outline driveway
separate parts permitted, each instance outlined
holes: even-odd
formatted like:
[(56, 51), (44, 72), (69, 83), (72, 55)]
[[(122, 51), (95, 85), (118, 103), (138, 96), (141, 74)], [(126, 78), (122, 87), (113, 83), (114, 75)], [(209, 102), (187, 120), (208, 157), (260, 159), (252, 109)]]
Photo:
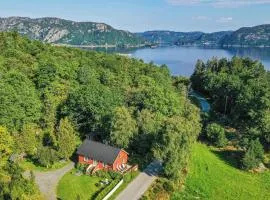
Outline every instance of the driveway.
[(73, 168), (74, 168), (74, 163), (71, 163), (60, 169), (54, 170), (56, 171), (44, 172), (34, 172), (35, 178), (35, 180), (38, 185), (41, 192), (45, 198), (47, 200), (55, 200), (57, 199), (56, 192), (57, 185), (60, 179), (68, 172)]
[(154, 162), (152, 162), (144, 171), (139, 174), (137, 178), (130, 183), (126, 188), (126, 189), (122, 191), (116, 199), (117, 200), (137, 200), (141, 198), (141, 197), (156, 179), (159, 171), (160, 171), (162, 167), (160, 162), (156, 161)]

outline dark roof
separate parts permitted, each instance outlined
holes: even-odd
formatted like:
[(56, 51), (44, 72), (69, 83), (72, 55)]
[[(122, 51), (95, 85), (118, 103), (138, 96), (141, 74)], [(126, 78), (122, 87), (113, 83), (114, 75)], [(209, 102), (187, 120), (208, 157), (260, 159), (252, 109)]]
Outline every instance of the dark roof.
[(86, 139), (80, 146), (77, 151), (77, 154), (82, 155), (89, 158), (90, 159), (92, 159), (103, 162), (107, 164), (113, 164), (118, 155), (121, 150), (122, 149), (117, 148), (107, 145), (101, 143)]

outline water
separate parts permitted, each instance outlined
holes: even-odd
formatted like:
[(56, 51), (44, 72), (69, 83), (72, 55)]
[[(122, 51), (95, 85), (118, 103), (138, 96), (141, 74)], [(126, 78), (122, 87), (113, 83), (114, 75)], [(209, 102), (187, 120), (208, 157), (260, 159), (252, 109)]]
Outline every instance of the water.
[(172, 75), (178, 75), (189, 76), (193, 73), (195, 65), (198, 59), (205, 61), (214, 57), (223, 58), (221, 57), (230, 58), (234, 56), (249, 57), (261, 61), (264, 65), (266, 69), (270, 70), (270, 48), (228, 48), (224, 49), (216, 48), (209, 48), (189, 47), (185, 47), (170, 46), (166, 47), (160, 47), (153, 49), (149, 48), (135, 49), (128, 50), (111, 48), (112, 49), (97, 49), (100, 51), (104, 51), (108, 53), (122, 53), (129, 54), (133, 57), (137, 58), (142, 59), (146, 62), (153, 62), (159, 65), (165, 64), (170, 68)]
[(223, 58), (221, 57), (230, 58), (234, 56), (249, 57), (261, 61), (264, 65), (266, 69), (270, 70), (270, 48), (236, 48), (220, 49), (208, 48), (186, 47), (158, 47), (160, 48), (152, 49), (149, 48), (145, 49), (140, 49), (134, 50), (130, 52), (133, 57), (142, 59), (146, 62), (152, 61), (158, 65), (165, 64), (170, 68), (172, 74), (177, 75), (189, 76), (193, 73), (195, 65), (198, 59), (205, 61), (214, 57)]
[(194, 97), (197, 98), (200, 103), (201, 108), (202, 112), (209, 112), (211, 108), (210, 104), (209, 103), (206, 98), (205, 98), (201, 95), (194, 91), (192, 91), (189, 95)]

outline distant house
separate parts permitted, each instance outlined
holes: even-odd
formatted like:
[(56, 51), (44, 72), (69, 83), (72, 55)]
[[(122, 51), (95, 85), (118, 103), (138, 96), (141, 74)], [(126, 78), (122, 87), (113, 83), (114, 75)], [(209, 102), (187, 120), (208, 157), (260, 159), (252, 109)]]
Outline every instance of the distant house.
[(83, 164), (87, 164), (89, 165), (87, 169), (87, 171), (93, 173), (98, 170), (107, 170), (120, 171), (124, 168), (126, 167), (128, 159), (128, 153), (122, 149), (117, 148), (97, 142), (90, 140), (86, 139), (77, 150), (78, 160), (79, 163)]

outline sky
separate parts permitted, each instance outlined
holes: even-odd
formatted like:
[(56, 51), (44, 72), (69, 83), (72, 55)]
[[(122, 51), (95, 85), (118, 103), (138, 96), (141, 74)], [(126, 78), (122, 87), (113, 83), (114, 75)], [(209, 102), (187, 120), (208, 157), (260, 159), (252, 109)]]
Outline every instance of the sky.
[(247, 26), (251, 26), (270, 23), (270, 0), (48, 0), (44, 1), (38, 0), (0, 0), (0, 17), (19, 16), (35, 18), (42, 17), (57, 17), (77, 21), (83, 21), (104, 22), (118, 29), (127, 30), (134, 32), (139, 32), (153, 30), (192, 31), (197, 31), (210, 32), (226, 30), (236, 30), (241, 27)]

